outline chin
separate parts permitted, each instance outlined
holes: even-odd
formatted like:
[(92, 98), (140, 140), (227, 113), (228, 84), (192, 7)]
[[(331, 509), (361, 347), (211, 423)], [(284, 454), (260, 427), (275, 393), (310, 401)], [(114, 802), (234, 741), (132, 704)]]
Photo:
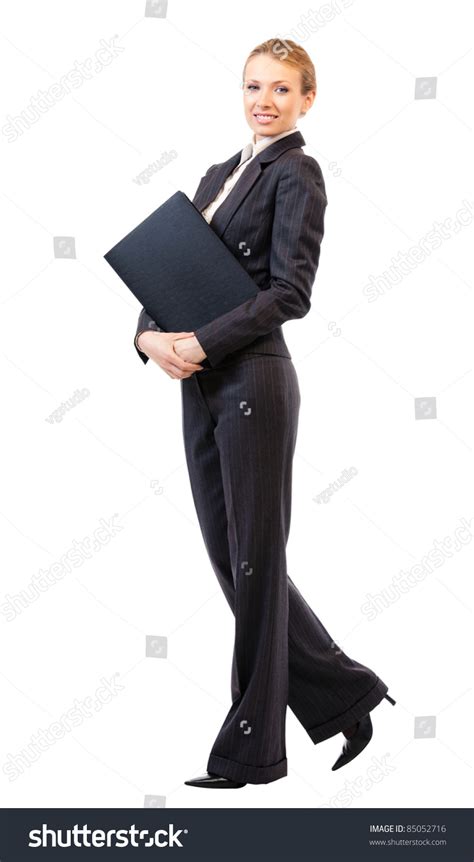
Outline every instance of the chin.
[(278, 125), (276, 122), (267, 124), (260, 124), (257, 120), (253, 119), (252, 126), (252, 128), (256, 130), (257, 131), (265, 130), (271, 128), (273, 132)]

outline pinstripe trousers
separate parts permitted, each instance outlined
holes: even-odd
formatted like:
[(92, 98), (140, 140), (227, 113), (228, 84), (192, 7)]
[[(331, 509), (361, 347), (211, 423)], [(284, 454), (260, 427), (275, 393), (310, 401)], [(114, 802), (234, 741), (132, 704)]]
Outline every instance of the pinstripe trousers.
[(195, 508), (210, 562), (235, 618), (235, 637), (231, 673), (232, 704), (212, 747), (207, 764), (207, 771), (248, 783), (268, 783), (287, 775), (285, 735), (286, 707), (290, 707), (315, 744), (350, 726), (380, 702), (389, 688), (373, 671), (352, 659), (339, 649), (290, 578), (286, 568), (286, 546), (290, 529), (293, 458), (297, 433), (300, 399), (298, 379), (292, 360), (281, 355), (240, 353), (214, 368), (206, 368), (181, 381), (183, 435), (187, 465)]

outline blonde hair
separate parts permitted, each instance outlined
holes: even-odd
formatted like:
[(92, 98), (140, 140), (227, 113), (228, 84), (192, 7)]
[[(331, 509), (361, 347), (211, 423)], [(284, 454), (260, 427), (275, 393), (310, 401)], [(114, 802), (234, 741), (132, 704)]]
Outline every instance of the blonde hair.
[(248, 56), (243, 69), (243, 79), (245, 79), (245, 73), (246, 67), (250, 59), (255, 56), (265, 54), (271, 54), (277, 59), (299, 70), (301, 74), (301, 93), (304, 95), (309, 92), (317, 89), (316, 75), (314, 65), (305, 49), (290, 39), (283, 39), (273, 38), (265, 41), (255, 47)]

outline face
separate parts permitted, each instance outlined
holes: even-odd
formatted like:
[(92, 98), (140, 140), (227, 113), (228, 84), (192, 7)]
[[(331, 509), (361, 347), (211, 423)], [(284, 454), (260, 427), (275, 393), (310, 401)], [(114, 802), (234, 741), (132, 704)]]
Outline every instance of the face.
[(316, 93), (312, 91), (304, 96), (301, 92), (301, 72), (269, 54), (253, 56), (248, 62), (245, 69), (243, 87), (244, 110), (247, 122), (254, 133), (256, 142), (265, 136), (275, 135), (293, 128), (300, 116), (308, 111), (313, 103)]

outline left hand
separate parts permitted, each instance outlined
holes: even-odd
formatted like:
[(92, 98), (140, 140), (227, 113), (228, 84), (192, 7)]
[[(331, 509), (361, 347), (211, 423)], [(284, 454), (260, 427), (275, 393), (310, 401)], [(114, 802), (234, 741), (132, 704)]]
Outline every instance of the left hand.
[(188, 337), (180, 338), (173, 341), (173, 347), (176, 353), (183, 359), (191, 362), (198, 363), (202, 361), (207, 355), (202, 348), (196, 336), (190, 336)]

